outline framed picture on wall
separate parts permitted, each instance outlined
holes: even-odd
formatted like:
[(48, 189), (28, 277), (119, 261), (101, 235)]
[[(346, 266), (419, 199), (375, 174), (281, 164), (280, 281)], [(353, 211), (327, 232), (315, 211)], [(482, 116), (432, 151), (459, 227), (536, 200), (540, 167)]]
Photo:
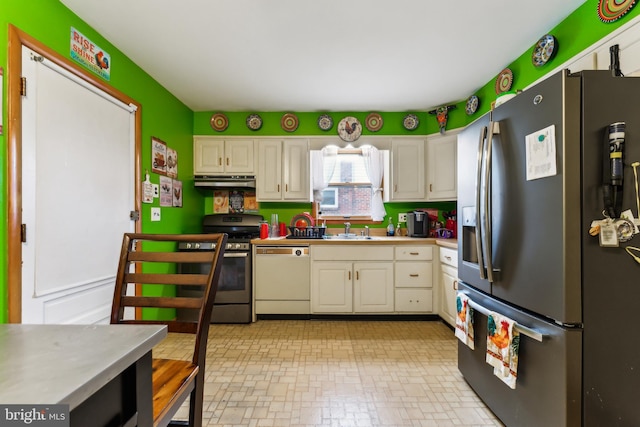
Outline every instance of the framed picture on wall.
[(152, 164), (152, 171), (158, 174), (165, 175), (167, 171), (167, 148), (166, 143), (155, 137), (152, 137), (152, 148), (151, 152), (152, 158), (151, 160)]
[(166, 148), (167, 158), (166, 162), (167, 164), (166, 175), (174, 179), (178, 177), (178, 156), (177, 151), (169, 147)]
[(173, 180), (172, 183), (173, 207), (182, 207), (182, 181), (176, 180)]

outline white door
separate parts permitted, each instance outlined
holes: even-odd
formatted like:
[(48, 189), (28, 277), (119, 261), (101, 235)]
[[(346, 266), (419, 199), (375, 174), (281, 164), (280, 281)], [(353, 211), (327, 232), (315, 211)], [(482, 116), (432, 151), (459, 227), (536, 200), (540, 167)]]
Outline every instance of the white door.
[(26, 94), (22, 99), (22, 216), (26, 229), (26, 241), (22, 247), (22, 323), (108, 323), (122, 234), (134, 230), (134, 223), (129, 216), (135, 205), (135, 107), (126, 105), (23, 46), (22, 57), (23, 76), (26, 80)]

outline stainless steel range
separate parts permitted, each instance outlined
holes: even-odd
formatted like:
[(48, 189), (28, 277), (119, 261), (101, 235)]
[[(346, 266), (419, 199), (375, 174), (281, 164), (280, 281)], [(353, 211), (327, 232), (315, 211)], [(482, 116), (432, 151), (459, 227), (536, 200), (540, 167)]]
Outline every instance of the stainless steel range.
[[(252, 265), (251, 259), (250, 240), (259, 236), (259, 224), (263, 219), (262, 215), (250, 214), (214, 214), (203, 217), (202, 228), (202, 233), (227, 233), (229, 237), (224, 255), (222, 269), (212, 315), (212, 323), (250, 323), (252, 319), (251, 295)], [(186, 264), (181, 268), (182, 273), (204, 272), (208, 270), (208, 266), (204, 264)], [(195, 243), (182, 243), (178, 249), (185, 251), (212, 250), (212, 247), (202, 246)], [(179, 296), (192, 296), (201, 292), (197, 288), (181, 287), (177, 290)], [(189, 314), (178, 312), (178, 316), (182, 317)]]

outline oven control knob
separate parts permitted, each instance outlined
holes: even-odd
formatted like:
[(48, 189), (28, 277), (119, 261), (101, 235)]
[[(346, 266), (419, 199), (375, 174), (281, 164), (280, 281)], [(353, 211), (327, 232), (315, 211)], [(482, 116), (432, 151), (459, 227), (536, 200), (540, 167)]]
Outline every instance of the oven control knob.
[(195, 243), (194, 246), (195, 249), (200, 249), (200, 245), (199, 243)]
[(186, 243), (185, 247), (187, 248), (185, 249), (191, 249), (191, 243)]
[(295, 252), (296, 257), (297, 256), (301, 256), (302, 255), (302, 251), (299, 249), (298, 248)]

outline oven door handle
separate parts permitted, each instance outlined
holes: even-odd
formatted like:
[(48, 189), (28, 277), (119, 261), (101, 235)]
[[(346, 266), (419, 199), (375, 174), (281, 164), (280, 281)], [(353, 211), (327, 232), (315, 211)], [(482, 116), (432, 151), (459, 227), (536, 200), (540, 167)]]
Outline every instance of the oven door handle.
[(247, 252), (225, 252), (223, 255), (224, 258), (245, 258), (249, 256), (249, 253)]

